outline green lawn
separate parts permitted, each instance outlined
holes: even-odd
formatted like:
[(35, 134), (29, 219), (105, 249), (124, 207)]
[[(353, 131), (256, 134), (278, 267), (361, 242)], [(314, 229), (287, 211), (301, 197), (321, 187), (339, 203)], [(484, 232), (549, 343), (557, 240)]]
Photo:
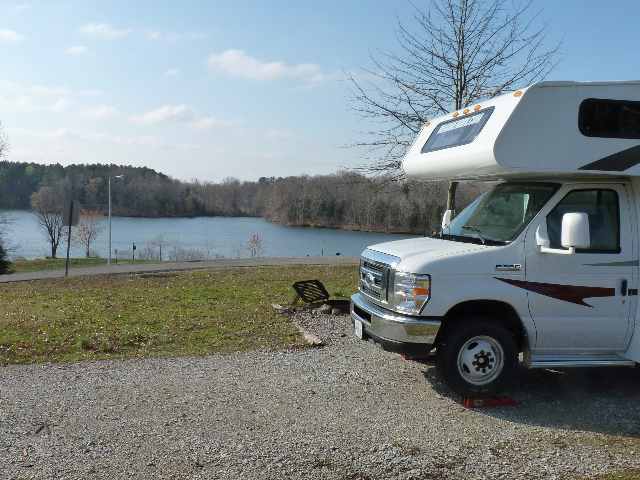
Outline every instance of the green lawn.
[(259, 348), (278, 349), (302, 344), (296, 329), (287, 317), (276, 314), (271, 307), (271, 303), (286, 303), (292, 299), (291, 284), (297, 280), (316, 278), (324, 282), (332, 296), (346, 296), (356, 289), (357, 271), (355, 266), (288, 266), (226, 269), (162, 275), (77, 277), (64, 280), (48, 280), (0, 285), (0, 363), (17, 363), (73, 361), (87, 359), (152, 356), (203, 355), (214, 352), (244, 351)]
[(596, 477), (596, 480), (640, 480), (640, 471), (636, 470), (630, 470), (630, 471), (614, 473), (606, 474), (602, 476)]
[[(38, 258), (40, 259), (22, 260), (16, 260), (12, 265), (12, 269), (14, 273), (31, 272), (46, 270), (65, 269), (65, 258), (59, 258), (54, 259), (50, 258)], [(70, 258), (70, 268), (77, 267), (96, 266), (106, 264), (107, 260), (103, 258), (91, 257), (93, 258)], [(132, 264), (131, 260), (118, 259), (118, 264)], [(135, 263), (151, 263), (148, 261), (140, 260), (136, 260)]]

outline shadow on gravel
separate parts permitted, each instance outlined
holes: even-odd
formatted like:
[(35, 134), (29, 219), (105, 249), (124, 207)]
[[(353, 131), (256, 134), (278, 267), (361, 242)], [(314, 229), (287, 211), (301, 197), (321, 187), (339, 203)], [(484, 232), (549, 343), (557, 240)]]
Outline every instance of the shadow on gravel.
[[(519, 405), (515, 407), (491, 408), (473, 410), (480, 414), (527, 425), (593, 432), (640, 439), (640, 368), (611, 368), (570, 369), (561, 371), (555, 370), (536, 370), (520, 369), (511, 387), (503, 392), (518, 401)], [(426, 368), (423, 373), (428, 382), (435, 391), (456, 401), (461, 401), (460, 397), (449, 389), (437, 376), (435, 368)]]

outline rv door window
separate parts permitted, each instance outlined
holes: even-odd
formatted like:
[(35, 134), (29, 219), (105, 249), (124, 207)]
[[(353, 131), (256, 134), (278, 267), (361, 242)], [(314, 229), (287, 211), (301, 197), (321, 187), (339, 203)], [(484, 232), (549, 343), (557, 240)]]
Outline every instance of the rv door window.
[(581, 249), (576, 252), (581, 253), (620, 253), (619, 205), (617, 193), (613, 190), (605, 189), (583, 189), (570, 191), (548, 215), (546, 221), (551, 248), (561, 249), (561, 231), (562, 217), (565, 213), (576, 212), (587, 213), (589, 220), (591, 246), (588, 250)]
[(590, 137), (635, 139), (640, 139), (640, 102), (636, 101), (629, 101), (591, 98), (583, 101), (580, 106), (579, 113), (579, 128), (583, 135)]
[(431, 134), (422, 148), (421, 152), (426, 153), (438, 150), (469, 144), (475, 139), (486, 123), (495, 107), (491, 107), (473, 114), (440, 123)]

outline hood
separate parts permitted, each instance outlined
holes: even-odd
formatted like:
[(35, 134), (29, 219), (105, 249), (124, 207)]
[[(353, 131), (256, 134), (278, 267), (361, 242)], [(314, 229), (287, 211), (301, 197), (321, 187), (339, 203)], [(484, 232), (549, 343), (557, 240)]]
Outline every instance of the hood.
[(454, 255), (474, 251), (480, 251), (487, 248), (492, 248), (478, 244), (457, 242), (433, 238), (422, 237), (376, 244), (368, 247), (368, 249), (395, 256), (401, 258), (403, 261), (408, 260), (415, 256), (435, 258)]
[(515, 243), (504, 246), (489, 246), (432, 238), (413, 238), (399, 241), (386, 242), (370, 246), (367, 249), (398, 257), (401, 262), (395, 267), (399, 270), (415, 273), (489, 273), (495, 271), (496, 265), (500, 264), (521, 263), (520, 250)]

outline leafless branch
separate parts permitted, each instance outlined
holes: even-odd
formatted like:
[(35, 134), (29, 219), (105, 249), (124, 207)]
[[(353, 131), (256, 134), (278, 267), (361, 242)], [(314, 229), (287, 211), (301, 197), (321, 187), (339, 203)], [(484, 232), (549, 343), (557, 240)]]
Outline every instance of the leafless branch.
[(0, 123), (0, 160), (3, 160), (6, 156), (8, 152), (9, 146), (8, 139), (6, 134), (3, 128), (2, 123)]
[(371, 174), (389, 174), (391, 178), (402, 179), (401, 160), (417, 134), (428, 119), (536, 82), (545, 78), (555, 65), (559, 44), (548, 47), (546, 25), (540, 26), (540, 12), (533, 9), (533, 0), (521, 2), (509, 0), (433, 0), (425, 10), (413, 4), (414, 12), (411, 25), (399, 21), (397, 31), (398, 53), (382, 52), (372, 58), (372, 68), (364, 71), (364, 77), (351, 74), (348, 80), (352, 88), (352, 108), (364, 119), (373, 124), (373, 128), (365, 133), (362, 140), (355, 142), (350, 146), (363, 148), (367, 163), (358, 169)]

